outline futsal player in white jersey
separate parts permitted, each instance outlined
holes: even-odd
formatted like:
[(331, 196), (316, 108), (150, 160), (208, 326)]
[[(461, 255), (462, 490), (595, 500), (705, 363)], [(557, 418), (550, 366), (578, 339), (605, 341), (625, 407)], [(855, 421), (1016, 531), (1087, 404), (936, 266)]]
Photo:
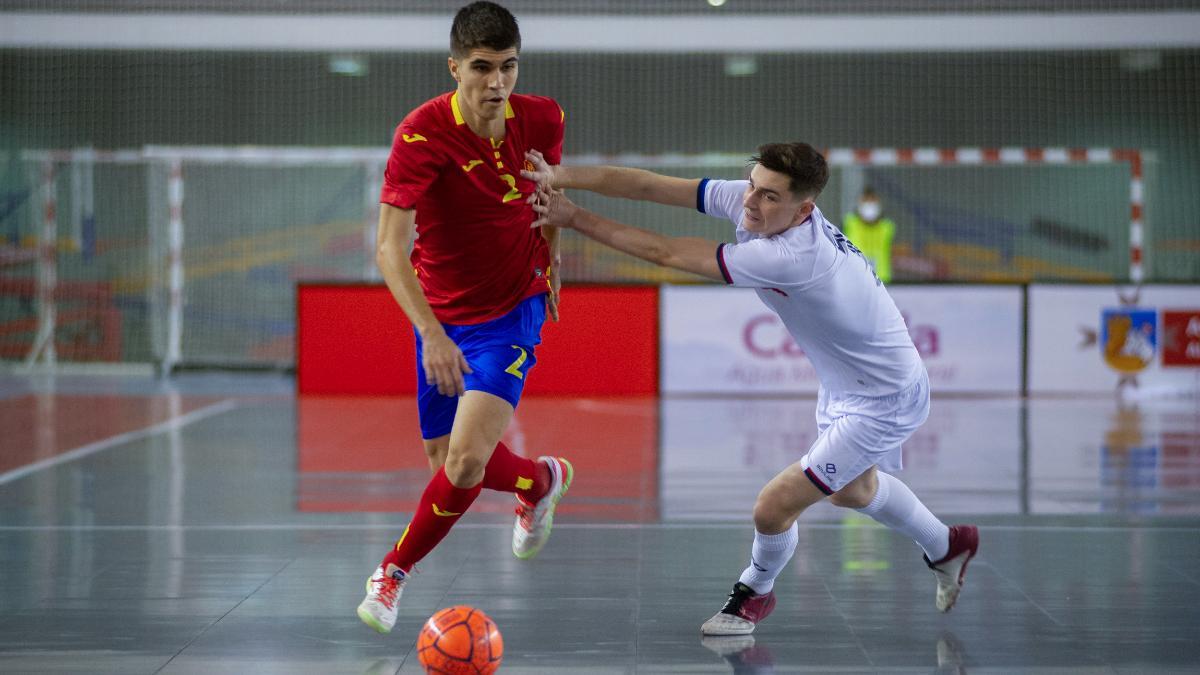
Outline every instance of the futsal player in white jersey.
[[(814, 201), (829, 179), (825, 158), (806, 142), (762, 145), (752, 159), (749, 180), (682, 179), (633, 168), (549, 166), (534, 152), (526, 156), (535, 169), (523, 174), (543, 186), (534, 207), (541, 217), (534, 223), (569, 227), (605, 245), (659, 265), (687, 271), (734, 286), (754, 288), (760, 300), (778, 315), (811, 362), (820, 380), (817, 408), (818, 437), (805, 456), (776, 475), (760, 492), (754, 508), (755, 537), (749, 562), (721, 610), (701, 626), (705, 635), (748, 635), (774, 608), (773, 584), (797, 547), (797, 518), (806, 508), (827, 497), (838, 506), (855, 509), (915, 540), (938, 581), (934, 605), (942, 612), (950, 610), (959, 595), (968, 563), (978, 549), (978, 529), (971, 525), (947, 526), (932, 514), (904, 484), (889, 473), (901, 469), (901, 445), (926, 419), (929, 409), (929, 379), (898, 309), (866, 259), (818, 209)], [(693, 208), (734, 223), (736, 244), (722, 244), (698, 238), (664, 236), (607, 219), (574, 205), (558, 189), (577, 188), (612, 196)]]

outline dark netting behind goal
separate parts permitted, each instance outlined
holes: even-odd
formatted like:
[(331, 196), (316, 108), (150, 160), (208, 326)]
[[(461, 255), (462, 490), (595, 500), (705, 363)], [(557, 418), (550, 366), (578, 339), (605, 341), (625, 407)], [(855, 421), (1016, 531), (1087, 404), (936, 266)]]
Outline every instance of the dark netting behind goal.
[[(1200, 45), (1196, 3), (1055, 2), (1051, 3), (851, 0), (844, 2), (528, 2), (510, 2), (525, 32), (518, 92), (552, 95), (567, 112), (566, 162), (619, 162), (682, 176), (741, 178), (758, 143), (800, 139), (829, 150), (833, 178), (817, 204), (837, 224), (869, 185), (895, 223), (894, 281), (1200, 281)], [(308, 279), (376, 280), (372, 247), (379, 174), (395, 124), (413, 107), (452, 88), (444, 42), (455, 3), (235, 3), (203, 0), (98, 2), (0, 2), (0, 359), (286, 366), (292, 362), (294, 283)], [(696, 281), (616, 254), (568, 233), (563, 270), (568, 281), (611, 282)], [(579, 194), (578, 201), (611, 217), (662, 232), (729, 239), (728, 225), (693, 212)]]

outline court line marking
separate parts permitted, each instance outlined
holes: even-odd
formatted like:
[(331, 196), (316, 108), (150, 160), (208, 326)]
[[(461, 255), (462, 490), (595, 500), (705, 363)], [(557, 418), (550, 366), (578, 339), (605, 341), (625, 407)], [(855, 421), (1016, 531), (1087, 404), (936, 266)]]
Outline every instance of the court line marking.
[(77, 460), (104, 450), (164, 432), (179, 429), (193, 423), (233, 409), (237, 404), (236, 399), (226, 399), (213, 404), (144, 428), (120, 434), (75, 448), (64, 453), (13, 469), (0, 475), (0, 486), (53, 466)]
[[(0, 532), (41, 531), (229, 531), (395, 531), (405, 525), (403, 520), (388, 524), (244, 524), (222, 525), (0, 525)], [(1057, 525), (980, 525), (983, 531), (1100, 532), (1124, 532), (1129, 531), (1152, 532), (1200, 532), (1200, 526), (1178, 526), (1168, 525), (1154, 526), (1104, 525), (1080, 526)], [(555, 523), (555, 530), (630, 530), (634, 529), (667, 530), (714, 529), (729, 530), (751, 530), (751, 524), (718, 523), (609, 523), (579, 524)], [(455, 530), (464, 529), (484, 530), (493, 529), (511, 529), (511, 523), (460, 523), (455, 525)], [(812, 523), (803, 527), (812, 530), (838, 530), (846, 528), (840, 523)]]

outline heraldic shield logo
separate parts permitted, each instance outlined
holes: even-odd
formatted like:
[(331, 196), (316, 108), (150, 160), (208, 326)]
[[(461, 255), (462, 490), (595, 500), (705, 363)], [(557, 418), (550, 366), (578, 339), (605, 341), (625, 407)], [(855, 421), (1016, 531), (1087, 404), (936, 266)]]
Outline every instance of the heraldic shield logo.
[(1111, 367), (1121, 373), (1129, 374), (1141, 371), (1153, 362), (1157, 349), (1156, 319), (1158, 314), (1153, 310), (1131, 308), (1105, 309), (1102, 314), (1101, 327), (1101, 345), (1105, 362)]

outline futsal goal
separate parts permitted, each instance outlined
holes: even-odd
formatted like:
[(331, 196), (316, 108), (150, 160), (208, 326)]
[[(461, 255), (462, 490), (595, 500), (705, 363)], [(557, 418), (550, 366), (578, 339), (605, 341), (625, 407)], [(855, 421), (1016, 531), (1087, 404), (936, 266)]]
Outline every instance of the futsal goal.
[[(149, 147), (108, 152), (89, 149), (25, 151), (21, 157), (31, 187), (21, 217), (7, 219), (0, 255), (0, 359), (27, 366), (150, 364), (166, 372), (181, 366), (288, 367), (294, 362), (294, 283), (303, 280), (379, 281), (373, 258), (379, 189), (387, 148)], [(954, 148), (828, 148), (831, 182), (817, 204), (837, 224), (865, 187), (871, 186), (898, 227), (894, 253), (895, 282), (1144, 281), (1145, 159), (1139, 150), (1094, 148)], [(670, 282), (696, 279), (633, 260), (571, 234), (564, 238), (564, 279), (577, 282)], [(566, 164), (636, 166), (681, 176), (743, 178), (748, 153), (658, 154), (568, 155)], [(666, 233), (729, 239), (728, 225), (677, 209), (573, 193), (571, 197), (612, 217)]]

